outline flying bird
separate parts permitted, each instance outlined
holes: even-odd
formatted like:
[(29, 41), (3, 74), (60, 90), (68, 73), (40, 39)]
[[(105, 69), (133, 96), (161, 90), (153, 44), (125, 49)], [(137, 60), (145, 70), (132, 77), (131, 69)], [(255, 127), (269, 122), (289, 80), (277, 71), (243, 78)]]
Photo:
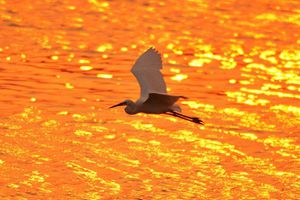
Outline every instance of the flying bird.
[(131, 71), (136, 78), (140, 86), (140, 98), (135, 102), (131, 100), (126, 100), (109, 108), (113, 108), (119, 106), (125, 106), (125, 113), (132, 115), (137, 113), (158, 114), (166, 114), (186, 120), (199, 124), (204, 124), (202, 120), (197, 117), (192, 117), (185, 115), (181, 114), (181, 107), (175, 103), (181, 98), (186, 100), (186, 97), (182, 96), (175, 96), (167, 94), (166, 85), (161, 72), (162, 66), (162, 62), (161, 57), (157, 50), (151, 47), (138, 58), (132, 68)]

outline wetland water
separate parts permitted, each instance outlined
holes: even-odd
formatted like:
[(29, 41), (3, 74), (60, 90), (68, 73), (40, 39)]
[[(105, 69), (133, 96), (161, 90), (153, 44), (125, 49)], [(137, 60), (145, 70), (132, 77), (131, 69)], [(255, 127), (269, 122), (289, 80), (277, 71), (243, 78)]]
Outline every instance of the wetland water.
[[(300, 2), (296, 0), (263, 0), (241, 1), (227, 0), (141, 1), (52, 0), (20, 1), (0, 0), (0, 199), (300, 199), (300, 193), (300, 38)], [(198, 116), (206, 123), (204, 127), (168, 116), (139, 114), (131, 116), (124, 113), (122, 108), (108, 109), (108, 107), (125, 99), (137, 99), (139, 95), (138, 83), (130, 72), (131, 67), (137, 57), (151, 46), (155, 46), (162, 54), (164, 74), (170, 94), (182, 95), (190, 98), (180, 102), (184, 114)]]

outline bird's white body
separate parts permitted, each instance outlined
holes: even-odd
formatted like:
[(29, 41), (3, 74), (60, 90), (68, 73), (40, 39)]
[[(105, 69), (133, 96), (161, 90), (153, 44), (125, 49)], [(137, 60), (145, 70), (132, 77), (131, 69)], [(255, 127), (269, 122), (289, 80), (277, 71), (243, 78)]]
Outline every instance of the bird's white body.
[(167, 94), (166, 85), (161, 72), (162, 66), (161, 56), (154, 48), (150, 48), (139, 57), (136, 61), (131, 70), (134, 75), (138, 81), (141, 90), (140, 92), (141, 94), (139, 99), (135, 102), (130, 100), (126, 100), (118, 104), (111, 107), (112, 108), (117, 106), (126, 105), (125, 112), (129, 114), (144, 113), (154, 114), (171, 113), (175, 116), (197, 123), (203, 123), (200, 119), (186, 116), (176, 112), (181, 112), (181, 108), (175, 102), (180, 98), (185, 98), (187, 97), (169, 95)]

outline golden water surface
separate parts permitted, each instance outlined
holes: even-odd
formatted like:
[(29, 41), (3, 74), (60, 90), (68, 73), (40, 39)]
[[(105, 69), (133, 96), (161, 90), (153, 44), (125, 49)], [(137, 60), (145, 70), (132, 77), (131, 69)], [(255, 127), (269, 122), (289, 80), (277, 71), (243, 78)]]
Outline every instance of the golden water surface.
[[(188, 0), (180, 1), (114, 0), (109, 1), (91, 0), (0, 0), (0, 199), (146, 199), (300, 199), (300, 0)], [(136, 58), (152, 45), (161, 52), (164, 65), (163, 73), (170, 93), (190, 97), (180, 102), (184, 115), (199, 116), (205, 123), (205, 127), (165, 115), (127, 115), (122, 108), (108, 109), (108, 107), (125, 99), (138, 99), (139, 87), (130, 69)]]

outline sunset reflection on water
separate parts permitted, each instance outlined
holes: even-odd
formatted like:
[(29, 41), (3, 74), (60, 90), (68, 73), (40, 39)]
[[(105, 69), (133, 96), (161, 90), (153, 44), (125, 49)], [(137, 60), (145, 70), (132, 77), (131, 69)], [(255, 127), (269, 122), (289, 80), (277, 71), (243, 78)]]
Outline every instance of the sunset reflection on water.
[[(300, 147), (299, 143), (300, 125), (300, 2), (295, 0), (254, 0), (250, 2), (225, 0), (137, 1), (64, 0), (16, 1), (0, 0), (0, 92), (0, 141), (0, 172), (1, 182), (0, 199), (300, 199)], [(161, 52), (164, 66), (163, 73), (170, 93), (190, 97), (181, 102), (183, 113), (200, 117), (205, 123), (204, 127), (165, 115), (152, 115), (140, 114), (129, 116), (120, 109), (109, 110), (108, 107), (124, 99), (137, 99), (139, 95), (138, 85), (130, 70), (136, 58), (152, 45)]]

